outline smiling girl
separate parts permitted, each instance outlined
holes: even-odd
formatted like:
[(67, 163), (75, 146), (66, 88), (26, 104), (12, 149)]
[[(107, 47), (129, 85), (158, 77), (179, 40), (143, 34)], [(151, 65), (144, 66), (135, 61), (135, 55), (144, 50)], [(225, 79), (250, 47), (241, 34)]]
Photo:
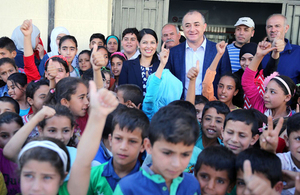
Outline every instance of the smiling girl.
[(292, 80), (288, 77), (283, 75), (274, 77), (270, 79), (265, 79), (265, 92), (262, 98), (259, 94), (259, 92), (254, 82), (253, 82), (259, 65), (264, 56), (271, 51), (278, 49), (275, 47), (271, 47), (271, 43), (263, 41), (258, 44), (257, 51), (250, 65), (246, 68), (244, 73), (242, 77), (242, 85), (245, 93), (253, 107), (263, 113), (267, 116), (272, 116), (273, 120), (282, 117), (289, 116), (292, 114), (290, 106), (296, 98), (294, 96), (297, 90), (296, 86)]

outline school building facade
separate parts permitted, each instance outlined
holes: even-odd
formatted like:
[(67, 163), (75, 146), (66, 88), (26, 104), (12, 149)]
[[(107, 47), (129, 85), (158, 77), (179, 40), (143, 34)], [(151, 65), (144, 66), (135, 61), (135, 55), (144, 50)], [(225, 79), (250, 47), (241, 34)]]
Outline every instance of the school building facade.
[(10, 37), (14, 28), (21, 24), (26, 19), (32, 19), (34, 24), (40, 29), (42, 39), (46, 48), (48, 44), (48, 37), (53, 28), (59, 26), (64, 26), (69, 30), (70, 34), (75, 36), (78, 42), (79, 50), (88, 49), (89, 39), (90, 35), (96, 32), (100, 32), (106, 36), (114, 34), (120, 37), (123, 30), (128, 27), (136, 27), (137, 29), (148, 28), (154, 29), (160, 38), (161, 27), (168, 22), (178, 24), (180, 29), (182, 20), (185, 13), (189, 10), (199, 10), (204, 14), (208, 26), (206, 34), (207, 38), (213, 41), (226, 40), (230, 42), (233, 38), (234, 28), (233, 26), (239, 17), (248, 16), (254, 20), (256, 27), (256, 32), (252, 41), (259, 42), (265, 35), (265, 22), (267, 17), (274, 13), (281, 13), (287, 16), (290, 29), (286, 36), (294, 44), (300, 44), (300, 0), (88, 0), (84, 1), (78, 0), (14, 0), (6, 1), (2, 0), (0, 10), (0, 36), (6, 36)]

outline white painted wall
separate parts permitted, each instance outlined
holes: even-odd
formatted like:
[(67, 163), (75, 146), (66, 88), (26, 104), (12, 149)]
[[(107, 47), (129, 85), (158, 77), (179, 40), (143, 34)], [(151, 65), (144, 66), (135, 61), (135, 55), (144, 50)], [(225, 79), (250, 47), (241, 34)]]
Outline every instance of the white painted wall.
[[(55, 18), (54, 27), (63, 26), (67, 28), (71, 35), (75, 36), (78, 42), (78, 52), (84, 49), (88, 49), (90, 35), (96, 32), (100, 32), (106, 36), (110, 35), (111, 29), (112, 7), (112, 0), (56, 0), (55, 3)], [(34, 24), (41, 30), (41, 38), (46, 48), (47, 48), (48, 34), (48, 0), (2, 0), (0, 8), (0, 37), (5, 36), (11, 37), (11, 35), (15, 27), (22, 24), (25, 19), (32, 19)]]

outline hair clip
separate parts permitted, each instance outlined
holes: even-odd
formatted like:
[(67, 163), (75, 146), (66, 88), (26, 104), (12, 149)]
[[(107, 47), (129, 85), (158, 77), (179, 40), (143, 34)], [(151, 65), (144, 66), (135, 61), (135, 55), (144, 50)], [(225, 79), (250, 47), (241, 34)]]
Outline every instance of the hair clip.
[(35, 80), (34, 83), (36, 83), (40, 80)]
[(52, 95), (55, 91), (55, 89), (53, 87), (51, 90), (50, 88), (50, 92)]
[(262, 127), (257, 130), (261, 133), (263, 132), (263, 131), (268, 129), (268, 127), (264, 122)]

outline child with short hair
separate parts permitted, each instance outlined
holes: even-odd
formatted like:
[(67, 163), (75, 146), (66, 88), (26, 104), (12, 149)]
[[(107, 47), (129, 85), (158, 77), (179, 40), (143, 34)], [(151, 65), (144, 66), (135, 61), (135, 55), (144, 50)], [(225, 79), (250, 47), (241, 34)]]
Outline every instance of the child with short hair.
[[(236, 195), (242, 195), (247, 193), (252, 194), (258, 194), (260, 195), (268, 191), (266, 194), (276, 194), (276, 193), (280, 194), (283, 188), (281, 167), (281, 163), (279, 158), (274, 154), (260, 149), (254, 148), (248, 148), (240, 153), (237, 157), (235, 166), (237, 171), (236, 190)], [(244, 164), (246, 160), (250, 161), (251, 165), (250, 167), (250, 171), (255, 177), (245, 179), (245, 164)], [(256, 176), (257, 177), (263, 180), (261, 182), (256, 182), (256, 185), (253, 185), (255, 181), (257, 181)], [(260, 186), (265, 183), (268, 185)], [(252, 185), (248, 186), (251, 181)]]
[[(300, 172), (300, 163), (299, 148), (300, 126), (300, 113), (296, 113), (290, 117), (289, 118), (287, 122), (287, 132), (286, 143), (289, 148), (290, 151), (285, 153), (277, 153), (277, 155), (281, 161), (281, 169), (284, 170), (288, 170), (293, 171)], [(269, 118), (269, 122), (268, 127), (271, 126), (273, 131), (269, 131), (264, 131), (261, 137), (261, 148), (267, 150), (267, 151), (275, 153), (278, 143), (278, 135), (281, 129), (282, 123), (283, 123), (283, 119), (281, 117), (275, 129), (273, 130), (273, 123), (270, 117)], [(289, 194), (294, 194), (295, 190), (295, 188), (291, 188), (286, 190), (282, 192)]]
[(226, 148), (222, 146), (211, 146), (206, 148), (202, 151), (198, 157), (197, 162), (195, 166), (195, 170), (194, 174), (200, 184), (201, 188), (201, 194), (211, 194), (224, 195), (228, 192), (229, 193), (232, 189), (234, 185), (236, 177), (235, 164), (235, 156), (231, 151)]
[(29, 113), (30, 107), (27, 101), (26, 96), (27, 78), (27, 77), (25, 74), (21, 73), (13, 73), (8, 77), (7, 81), (8, 95), (14, 99), (19, 103), (20, 109), (20, 116), (23, 116)]
[(143, 93), (141, 89), (136, 85), (132, 84), (123, 84), (125, 85), (120, 85), (117, 90), (117, 99), (118, 99), (120, 104), (123, 104), (127, 106), (128, 107), (135, 107), (140, 108), (140, 107), (143, 102)]
[(208, 99), (202, 95), (196, 95), (195, 98), (195, 107), (196, 109), (198, 122), (201, 123), (202, 121), (203, 109), (205, 105), (208, 101)]
[(3, 58), (7, 58), (14, 59), (17, 53), (16, 52), (16, 47), (14, 43), (9, 37), (4, 36), (0, 38), (0, 59)]
[(227, 115), (224, 124), (224, 129), (222, 133), (223, 140), (224, 146), (231, 150), (234, 154), (238, 155), (237, 154), (255, 144), (259, 138), (259, 127), (258, 120), (253, 110), (249, 110), (239, 109), (231, 112)]
[(151, 166), (143, 166), (140, 171), (121, 180), (115, 189), (114, 194), (156, 194), (160, 193), (175, 194), (200, 194), (200, 186), (195, 177), (188, 173), (183, 173), (189, 162), (193, 151), (194, 145), (198, 136), (198, 123), (195, 117), (187, 110), (176, 105), (162, 107), (153, 117), (149, 129), (149, 138), (145, 138), (144, 145), (148, 153), (152, 155), (152, 160), (153, 162)]
[(89, 48), (92, 49), (95, 44), (98, 46), (105, 46), (106, 41), (105, 40), (105, 36), (103, 34), (99, 33), (95, 33), (91, 35), (89, 42), (90, 42), (89, 44)]
[(4, 175), (5, 181), (6, 186), (8, 191), (8, 195), (14, 195), (18, 193), (20, 193), (20, 186), (19, 175), (16, 171), (18, 166), (17, 165), (17, 164), (13, 162), (6, 158), (3, 154), (3, 149), (5, 146), (19, 129), (23, 126), (23, 122), (21, 117), (16, 113), (12, 112), (6, 112), (0, 115), (0, 171)]
[(5, 57), (0, 59), (0, 79), (4, 82), (2, 87), (0, 89), (0, 97), (6, 96), (10, 96), (8, 94), (7, 82), (7, 79), (11, 74), (19, 72), (18, 71), (18, 69), (14, 61), (14, 59), (7, 58)]
[(139, 56), (140, 52), (137, 48), (138, 48), (138, 39), (139, 31), (135, 28), (126, 28), (122, 33), (122, 42), (121, 40), (123, 50), (122, 51), (126, 56), (128, 60), (136, 59)]
[(206, 103), (203, 109), (202, 116), (202, 122), (200, 125), (200, 131), (199, 136), (196, 142), (195, 146), (203, 150), (205, 148), (209, 146), (218, 145), (220, 145), (222, 142), (220, 138), (222, 133), (225, 120), (226, 117), (230, 111), (227, 105), (224, 103), (220, 101), (211, 101)]
[(11, 97), (3, 96), (4, 97), (0, 97), (0, 114), (7, 112), (13, 112), (18, 114), (20, 112), (20, 108), (18, 102), (12, 98)]

